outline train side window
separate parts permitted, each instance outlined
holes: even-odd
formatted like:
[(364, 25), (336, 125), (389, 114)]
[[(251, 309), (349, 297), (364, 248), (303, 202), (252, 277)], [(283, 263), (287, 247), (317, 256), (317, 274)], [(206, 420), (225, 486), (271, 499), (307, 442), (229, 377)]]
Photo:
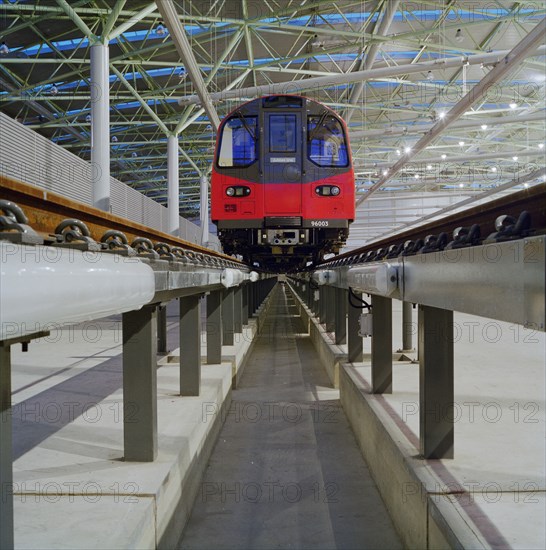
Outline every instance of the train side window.
[(253, 116), (235, 116), (227, 120), (223, 127), (218, 157), (218, 166), (223, 168), (238, 167), (245, 167), (250, 165), (257, 160), (257, 156), (256, 137), (257, 133), (257, 117)]
[(297, 132), (296, 116), (292, 114), (276, 114), (269, 116), (269, 149), (271, 153), (296, 153), (296, 130)]
[(308, 156), (311, 161), (321, 167), (344, 167), (349, 165), (349, 157), (347, 145), (342, 126), (340, 121), (332, 115), (327, 116), (308, 116)]

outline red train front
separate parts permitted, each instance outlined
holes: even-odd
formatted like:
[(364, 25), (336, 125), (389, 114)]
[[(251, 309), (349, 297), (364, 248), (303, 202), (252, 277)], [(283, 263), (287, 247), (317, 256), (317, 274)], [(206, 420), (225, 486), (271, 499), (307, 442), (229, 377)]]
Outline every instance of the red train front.
[(302, 266), (308, 261), (320, 259), (326, 253), (337, 253), (347, 238), (349, 223), (353, 221), (355, 212), (354, 174), (345, 124), (336, 113), (319, 103), (304, 97), (289, 95), (275, 95), (256, 99), (243, 105), (226, 116), (219, 129), (212, 175), (211, 216), (218, 229), (218, 234), (226, 253), (241, 255), (246, 261), (256, 262), (262, 267), (280, 271)]

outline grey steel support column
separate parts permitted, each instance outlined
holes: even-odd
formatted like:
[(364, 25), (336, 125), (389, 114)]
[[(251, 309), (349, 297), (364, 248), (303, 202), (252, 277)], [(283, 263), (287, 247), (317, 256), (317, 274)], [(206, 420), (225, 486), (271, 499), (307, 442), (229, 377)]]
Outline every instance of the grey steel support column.
[(403, 338), (402, 347), (402, 351), (411, 351), (413, 348), (412, 335), (413, 331), (412, 318), (412, 304), (409, 302), (402, 302), (402, 332)]
[(313, 287), (311, 290), (311, 310), (315, 317), (319, 318), (319, 314), (320, 308), (319, 309), (320, 300), (320, 289), (317, 287)]
[[(349, 302), (348, 313), (348, 331), (347, 335), (348, 345), (348, 361), (353, 363), (362, 362), (363, 358), (363, 342), (362, 338), (359, 334), (360, 327), (359, 320), (361, 314), (363, 310), (359, 308), (355, 308)], [(360, 296), (360, 293), (355, 292), (356, 296)], [(347, 296), (349, 291), (346, 290)]]
[(326, 323), (326, 332), (334, 332), (335, 330), (336, 313), (335, 292), (335, 288), (329, 285), (325, 287), (326, 295), (325, 313)]
[(92, 178), (92, 196), (93, 206), (105, 211), (110, 211), (110, 130), (109, 126), (110, 118), (109, 109), (110, 105), (109, 98), (109, 48), (107, 44), (95, 43), (90, 49), (91, 95), (91, 156)]
[(222, 290), (208, 293), (206, 300), (207, 316), (206, 330), (207, 334), (207, 364), (221, 364), (222, 344), (222, 317), (221, 313), (222, 307)]
[(388, 393), (392, 393), (392, 299), (374, 295), (372, 295), (373, 332), (371, 346), (371, 366), (372, 392), (377, 394)]
[(223, 345), (230, 346), (234, 344), (234, 291), (231, 289), (227, 289), (223, 291), (222, 310), (222, 319)]
[(335, 302), (335, 342), (337, 345), (346, 344), (347, 340), (347, 311), (348, 303), (347, 292), (345, 289), (334, 287), (335, 295), (334, 294)]
[(145, 306), (140, 310), (123, 313), (122, 319), (123, 327), (123, 378), (124, 412), (124, 456), (126, 461), (135, 461), (146, 462), (153, 461), (157, 455), (157, 315), (155, 305)]
[(13, 496), (12, 437), (11, 383), (11, 346), (0, 343), (0, 546), (1, 550), (14, 548)]
[(179, 316), (180, 322), (179, 326), (180, 336), (180, 396), (198, 396), (200, 393), (201, 369), (201, 341), (200, 318), (200, 298), (197, 294), (190, 296), (179, 298)]
[(419, 305), (419, 311), (422, 327), (419, 344), (420, 354), (420, 451), (424, 458), (429, 459), (453, 458), (454, 450), (454, 380), (453, 329), (453, 312), (437, 308)]
[(255, 310), (254, 302), (255, 304), (254, 295), (254, 287), (256, 283), (249, 282), (246, 287), (247, 292), (248, 310), (248, 316), (250, 319), (253, 315)]
[(242, 321), (243, 325), (248, 325), (249, 317), (249, 296), (248, 287), (250, 283), (246, 283), (241, 287), (242, 299)]
[(165, 354), (168, 352), (167, 347), (167, 309), (166, 305), (162, 305), (157, 307), (157, 332), (158, 336), (157, 343), (157, 352), (160, 354)]
[(325, 287), (322, 284), (319, 288), (319, 292), (318, 313), (318, 317), (319, 321), (321, 324), (325, 322), (326, 313), (325, 315), (326, 307)]
[(242, 333), (243, 329), (243, 290), (241, 286), (239, 286), (233, 289), (234, 304), (234, 332), (238, 334)]
[(259, 299), (259, 294), (260, 286), (262, 281), (258, 281), (252, 285), (252, 291), (253, 313), (253, 314), (256, 312), (260, 304)]
[(169, 135), (167, 144), (168, 198), (168, 232), (173, 235), (180, 236), (179, 190), (179, 149), (178, 136), (174, 135)]

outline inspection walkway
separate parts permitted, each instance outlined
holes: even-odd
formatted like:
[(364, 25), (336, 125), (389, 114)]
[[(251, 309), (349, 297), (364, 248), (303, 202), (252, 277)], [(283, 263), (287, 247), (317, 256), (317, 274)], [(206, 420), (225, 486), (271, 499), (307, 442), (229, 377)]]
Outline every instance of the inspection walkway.
[[(339, 402), (339, 391), (332, 387), (308, 335), (303, 333), (293, 296), (279, 284), (275, 290), (266, 320), (237, 389), (232, 392), (232, 402), (226, 413), (226, 419), (204, 475), (190, 519), (179, 543), (179, 548), (188, 549), (212, 548), (341, 548), (401, 548), (400, 542)], [(208, 412), (205, 406), (204, 415), (217, 413), (212, 406)]]

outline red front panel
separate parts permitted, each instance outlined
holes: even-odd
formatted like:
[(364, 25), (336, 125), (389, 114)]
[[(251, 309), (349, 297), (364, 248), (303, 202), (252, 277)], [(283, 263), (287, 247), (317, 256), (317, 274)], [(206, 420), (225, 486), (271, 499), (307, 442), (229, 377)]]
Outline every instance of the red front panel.
[[(264, 216), (263, 206), (264, 200), (262, 185), (246, 181), (235, 177), (219, 174), (213, 170), (211, 184), (211, 218), (213, 221), (224, 220), (262, 220)], [(226, 188), (237, 185), (245, 185), (251, 189), (251, 194), (244, 198), (230, 197), (226, 195)]]
[[(219, 174), (213, 170), (211, 190), (211, 220), (262, 220), (267, 216), (301, 215), (304, 220), (311, 220), (342, 219), (353, 220), (355, 216), (355, 202), (354, 179), (352, 171), (306, 184), (288, 184), (280, 183), (258, 184), (245, 181), (241, 179)], [(336, 185), (342, 190), (338, 197), (320, 197), (315, 193), (316, 186), (325, 184)], [(250, 195), (244, 198), (228, 197), (225, 192), (226, 188), (234, 185), (245, 185), (251, 189)]]
[[(355, 214), (355, 192), (353, 171), (325, 178), (304, 186), (302, 215), (304, 220), (314, 220), (341, 219), (354, 220)], [(320, 185), (326, 185), (324, 184), (338, 186), (342, 192), (336, 197), (323, 197), (316, 194), (315, 189)]]

